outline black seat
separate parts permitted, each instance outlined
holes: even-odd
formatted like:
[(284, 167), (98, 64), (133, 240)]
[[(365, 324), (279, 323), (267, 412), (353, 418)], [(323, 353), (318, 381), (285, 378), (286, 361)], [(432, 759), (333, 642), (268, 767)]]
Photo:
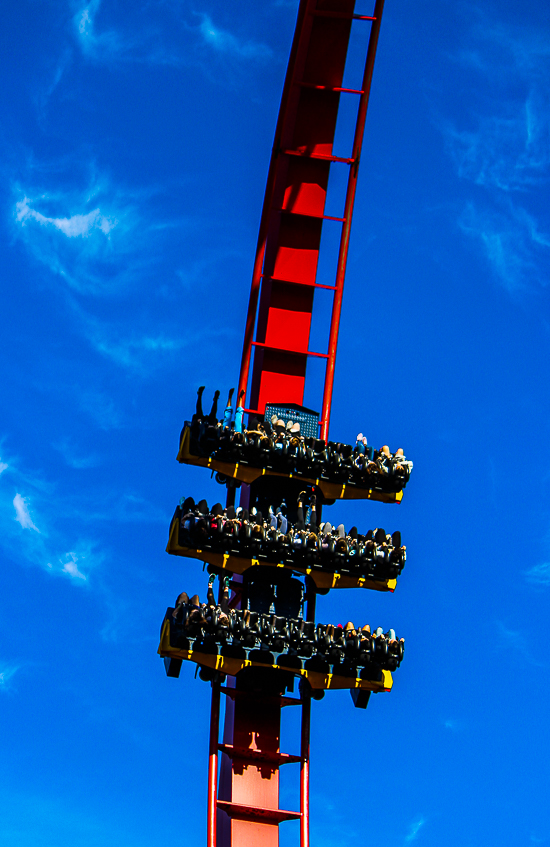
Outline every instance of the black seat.
[(275, 599), (275, 613), (279, 616), (290, 618), (298, 618), (302, 607), (304, 591), (304, 585), (297, 579), (292, 578), (280, 582), (277, 586), (277, 593)]

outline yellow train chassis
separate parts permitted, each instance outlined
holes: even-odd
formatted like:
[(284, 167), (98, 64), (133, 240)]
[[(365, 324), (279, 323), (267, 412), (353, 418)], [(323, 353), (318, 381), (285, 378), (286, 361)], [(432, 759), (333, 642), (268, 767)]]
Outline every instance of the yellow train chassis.
[(197, 466), (206, 467), (227, 477), (249, 484), (263, 476), (271, 476), (289, 478), (295, 477), (306, 484), (316, 485), (321, 491), (326, 499), (369, 499), (389, 503), (400, 503), (403, 496), (403, 491), (393, 493), (372, 489), (361, 488), (357, 486), (344, 483), (332, 483), (327, 480), (289, 473), (279, 472), (263, 468), (255, 468), (246, 464), (226, 462), (213, 458), (202, 458), (190, 453), (189, 447), (190, 441), (190, 427), (185, 427), (181, 435), (180, 446), (177, 458), (178, 462)]
[(252, 558), (235, 556), (229, 554), (206, 551), (181, 546), (178, 541), (178, 520), (174, 519), (171, 525), (169, 539), (166, 549), (168, 553), (184, 557), (197, 559), (211, 565), (219, 570), (231, 573), (242, 574), (251, 567), (259, 565), (276, 568), (290, 568), (296, 572), (309, 575), (316, 585), (317, 589), (322, 591), (334, 588), (354, 588), (358, 587), (385, 592), (394, 592), (397, 583), (397, 579), (376, 580), (331, 572), (313, 568), (269, 562)]
[(289, 672), (302, 678), (307, 679), (313, 689), (318, 690), (345, 689), (356, 689), (377, 692), (390, 691), (394, 682), (389, 671), (381, 670), (381, 679), (377, 681), (317, 672), (304, 669), (293, 669), (283, 665), (271, 664), (265, 664), (254, 661), (204, 653), (198, 651), (174, 648), (170, 644), (170, 621), (166, 618), (163, 624), (158, 652), (161, 657), (190, 661), (202, 666), (207, 667), (230, 676), (234, 676), (241, 671), (249, 667), (268, 668)]

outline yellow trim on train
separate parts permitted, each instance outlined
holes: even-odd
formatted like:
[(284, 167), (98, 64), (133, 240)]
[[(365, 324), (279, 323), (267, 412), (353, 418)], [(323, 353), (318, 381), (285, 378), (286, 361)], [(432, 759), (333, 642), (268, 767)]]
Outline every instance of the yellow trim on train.
[(389, 692), (394, 684), (391, 673), (385, 669), (381, 671), (383, 678), (379, 681), (365, 680), (306, 670), (291, 669), (283, 666), (252, 662), (248, 660), (203, 653), (197, 651), (174, 648), (170, 646), (170, 620), (165, 619), (162, 630), (158, 653), (161, 657), (165, 657), (190, 661), (200, 665), (205, 666), (230, 676), (234, 676), (240, 671), (248, 667), (271, 668), (289, 672), (307, 679), (313, 689), (321, 690), (340, 689), (358, 689), (376, 692)]
[[(289, 478), (294, 477), (292, 473), (277, 472), (263, 468), (255, 468), (237, 463), (224, 462), (216, 459), (198, 457), (189, 452), (190, 434), (190, 428), (185, 426), (181, 438), (179, 451), (176, 458), (178, 462), (197, 466), (206, 467), (227, 477), (236, 479), (248, 485), (263, 475)], [(318, 486), (326, 499), (369, 499), (389, 503), (400, 503), (403, 496), (403, 491), (392, 493), (348, 485), (344, 483), (332, 483), (325, 480), (296, 475), (296, 477), (305, 483)]]
[(166, 552), (188, 558), (198, 559), (219, 569), (231, 573), (242, 574), (249, 568), (260, 564), (265, 567), (287, 568), (299, 573), (307, 574), (313, 579), (318, 589), (322, 590), (334, 588), (364, 588), (384, 592), (394, 592), (397, 583), (397, 579), (375, 580), (343, 574), (326, 572), (304, 566), (287, 565), (283, 563), (265, 562), (253, 558), (233, 556), (228, 554), (205, 551), (180, 546), (178, 542), (178, 521), (176, 517), (172, 522)]

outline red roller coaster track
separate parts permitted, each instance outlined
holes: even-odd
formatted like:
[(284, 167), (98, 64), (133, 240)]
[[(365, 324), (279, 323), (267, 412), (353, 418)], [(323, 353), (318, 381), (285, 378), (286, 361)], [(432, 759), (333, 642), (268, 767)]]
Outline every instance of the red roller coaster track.
[[(245, 331), (239, 387), (246, 392), (248, 412), (264, 413), (266, 402), (303, 404), (308, 357), (317, 356), (327, 360), (319, 435), (326, 440), (328, 433), (342, 297), (362, 142), (384, 0), (376, 0), (373, 15), (355, 14), (355, 0), (301, 0), (275, 135), (258, 238)], [(212, 683), (208, 796), (208, 847), (277, 847), (280, 822), (299, 819), (301, 847), (309, 846), (309, 747), (310, 699), (267, 694), (258, 689), (241, 690)], [(351, 26), (356, 22), (360, 26), (371, 25), (363, 76), (359, 89), (342, 88)], [(334, 295), (327, 352), (310, 351), (309, 344), (315, 288), (329, 289)], [(316, 280), (322, 229), (325, 220), (342, 225), (334, 285), (319, 285)], [(349, 158), (334, 156), (333, 147), (340, 96), (358, 96), (356, 127)], [(301, 749), (295, 756), (280, 752), (281, 708), (298, 704), (302, 710)], [(282, 764), (300, 763), (300, 811), (279, 809), (279, 769)], [(331, 165), (349, 167), (346, 198), (341, 218), (324, 215)], [(226, 699), (223, 741), (219, 741), (220, 694)], [(308, 603), (306, 619), (314, 620), (314, 597)]]
[[(263, 415), (266, 400), (303, 403), (307, 361), (311, 355), (327, 359), (321, 419), (321, 438), (327, 439), (328, 432), (339, 326), (352, 217), (366, 117), (384, 0), (377, 0), (372, 17), (354, 14), (355, 0), (302, 0), (285, 81), (268, 176), (252, 279), (238, 390), (248, 390), (251, 364), (253, 360), (248, 406)], [(354, 21), (372, 22), (363, 78), (359, 89), (341, 88), (351, 27)], [(327, 352), (315, 352), (308, 349), (315, 288), (330, 289), (333, 293), (332, 315)], [(322, 228), (325, 219), (341, 224), (341, 235), (334, 286), (318, 285), (316, 281)], [(359, 96), (355, 133), (348, 159), (333, 155), (333, 143), (341, 94)], [(325, 210), (330, 169), (332, 164), (349, 167), (347, 191), (342, 217), (326, 217)]]

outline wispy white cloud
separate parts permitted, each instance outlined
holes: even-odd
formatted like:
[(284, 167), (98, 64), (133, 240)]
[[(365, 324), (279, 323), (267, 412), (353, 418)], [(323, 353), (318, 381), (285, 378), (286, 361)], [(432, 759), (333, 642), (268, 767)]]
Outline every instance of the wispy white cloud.
[(123, 416), (119, 407), (113, 399), (103, 392), (91, 388), (81, 391), (76, 399), (81, 410), (91, 417), (101, 429), (106, 431), (120, 429), (123, 425)]
[[(108, 179), (92, 176), (91, 183), (81, 189), (75, 188), (64, 191), (58, 189), (30, 191), (19, 184), (14, 184), (13, 225), (14, 236), (22, 240), (31, 256), (78, 294), (96, 294), (113, 293), (137, 277), (137, 270), (144, 258), (143, 231), (137, 237), (138, 217), (133, 204), (111, 185)], [(32, 180), (32, 168), (28, 168), (28, 181)]]
[(78, 470), (83, 470), (95, 467), (101, 462), (100, 457), (95, 453), (83, 455), (73, 443), (66, 438), (52, 445), (62, 456), (69, 467)]
[(37, 91), (36, 98), (36, 102), (39, 120), (43, 123), (45, 119), (47, 106), (51, 97), (59, 85), (65, 73), (71, 62), (73, 54), (73, 49), (65, 49), (52, 68), (50, 81), (44, 84), (42, 88)]
[(405, 843), (409, 844), (416, 840), (421, 829), (426, 822), (426, 818), (421, 814), (410, 826), (408, 834), (405, 837)]
[(147, 500), (134, 492), (118, 492), (113, 495), (105, 495), (101, 498), (101, 502), (96, 501), (83, 499), (82, 504), (75, 508), (75, 514), (78, 519), (93, 522), (110, 522), (131, 523), (136, 522), (141, 524), (150, 523), (166, 524), (170, 517), (157, 505)]
[(475, 11), (478, 19), (472, 26), (471, 33), (472, 39), (468, 47), (460, 51), (458, 56), (464, 64), (469, 64), (482, 71), (494, 81), (500, 82), (503, 74), (508, 75), (512, 72), (524, 80), (539, 80), (543, 75), (547, 64), (550, 60), (550, 44), (547, 31), (542, 28), (534, 29), (516, 22), (511, 26), (507, 23), (488, 18), (479, 6)]
[[(127, 28), (100, 30), (96, 23), (102, 0), (92, 0), (86, 6), (79, 5), (73, 19), (74, 32), (78, 44), (85, 57), (96, 62), (142, 62), (165, 65), (187, 65), (201, 60), (199, 56), (192, 57), (192, 49), (183, 50), (180, 44), (178, 49), (169, 45), (169, 33), (164, 33), (159, 40), (159, 31), (153, 27), (149, 18), (132, 32)], [(175, 6), (176, 21), (199, 44), (218, 54), (244, 60), (264, 61), (272, 57), (273, 52), (269, 46), (253, 39), (240, 38), (231, 32), (214, 24), (210, 16), (204, 13), (193, 13), (200, 17), (200, 23), (196, 25), (183, 18), (181, 6)]]
[(24, 498), (17, 492), (13, 500), (13, 504), (16, 513), (15, 520), (20, 524), (23, 529), (29, 529), (39, 533), (40, 531), (33, 521), (30, 514), (28, 504), (28, 498)]
[(0, 474), (1, 474), (6, 470), (7, 470), (9, 466), (8, 464), (3, 462), (0, 459)]
[[(154, 334), (147, 332), (142, 322), (135, 322), (133, 327), (124, 330), (119, 324), (97, 319), (80, 307), (78, 303), (72, 301), (71, 305), (80, 329), (97, 352), (121, 367), (133, 370), (142, 377), (149, 374), (166, 361), (166, 357), (174, 356), (180, 351), (213, 341), (219, 341), (221, 337), (231, 333), (232, 329), (225, 327), (221, 328), (198, 322), (191, 327), (186, 326), (179, 336), (171, 337), (162, 330)], [(178, 329), (174, 326), (174, 334)]]
[(447, 143), (460, 177), (468, 179), (478, 185), (494, 187), (507, 192), (523, 190), (549, 182), (550, 154), (548, 111), (548, 101), (532, 91), (523, 102), (509, 105), (507, 111), (515, 112), (510, 115), (499, 115), (481, 116), (476, 130), (460, 130), (449, 126), (446, 133)]
[(88, 6), (78, 11), (74, 19), (77, 30), (79, 34), (84, 40), (93, 38), (94, 18), (99, 6), (99, 0), (94, 0)]
[(496, 277), (510, 294), (548, 283), (548, 260), (550, 220), (540, 202), (540, 188), (550, 183), (550, 54), (548, 34), (531, 32), (519, 26), (496, 25), (484, 19), (481, 11), (477, 10), (479, 20), (470, 31), (470, 44), (456, 57), (477, 79), (467, 127), (445, 124), (442, 129), (459, 177), (485, 190), (482, 195), (476, 191), (459, 220), (461, 230), (476, 239)]
[(20, 665), (8, 665), (4, 663), (0, 662), (0, 691), (6, 691), (9, 689), (11, 680), (20, 668)]
[[(87, 576), (80, 571), (77, 563), (82, 560), (85, 560), (86, 556), (81, 554), (77, 554), (73, 552), (68, 552), (60, 561), (62, 572), (67, 574), (72, 578), (87, 581)], [(47, 567), (51, 567), (50, 562)]]
[[(103, 556), (96, 550), (93, 542), (89, 542), (80, 537), (72, 544), (66, 553), (68, 534), (59, 527), (66, 511), (69, 525), (74, 525), (74, 504), (66, 505), (59, 495), (52, 501), (53, 486), (46, 486), (37, 474), (34, 483), (31, 475), (20, 471), (17, 459), (9, 461), (10, 475), (0, 476), (0, 546), (11, 560), (41, 567), (54, 574), (66, 576), (79, 583), (85, 582), (91, 569), (101, 563)], [(13, 486), (17, 490), (13, 497)]]
[(121, 39), (120, 34), (113, 30), (105, 30), (100, 33), (96, 31), (95, 21), (102, 0), (92, 0), (86, 6), (78, 8), (73, 20), (76, 36), (80, 47), (84, 55), (89, 58), (98, 61), (122, 55), (130, 49), (131, 45)]
[(361, 823), (356, 816), (351, 816), (343, 810), (342, 805), (338, 803), (333, 793), (315, 790), (313, 795), (313, 799), (317, 806), (323, 809), (325, 813), (323, 821), (317, 823), (313, 820), (312, 842), (320, 847), (327, 847), (342, 843), (359, 843), (364, 837), (364, 833), (361, 829)]
[(118, 364), (125, 367), (140, 367), (144, 357), (151, 353), (174, 352), (186, 346), (188, 342), (182, 339), (178, 340), (167, 338), (162, 336), (152, 337), (130, 338), (116, 341), (106, 338), (106, 327), (102, 327), (100, 331), (93, 333), (92, 340), (97, 350)]
[(79, 237), (88, 237), (93, 230), (98, 229), (107, 237), (111, 230), (117, 225), (118, 221), (102, 215), (99, 208), (93, 210), (85, 214), (75, 214), (70, 217), (60, 218), (49, 217), (31, 208), (29, 198), (26, 197), (15, 203), (15, 218), (23, 227), (33, 220), (42, 226), (50, 226), (56, 228), (69, 238)]
[(199, 31), (204, 43), (217, 52), (234, 56), (246, 59), (267, 59), (271, 57), (273, 51), (267, 45), (249, 40), (242, 40), (238, 38), (230, 32), (214, 25), (212, 19), (206, 14), (202, 14), (202, 19), (199, 25)]
[(496, 632), (503, 647), (512, 655), (519, 657), (522, 663), (526, 662), (531, 665), (538, 667), (547, 667), (547, 663), (540, 660), (541, 653), (535, 639), (527, 635), (525, 630), (514, 630), (509, 628), (501, 621), (497, 621), (496, 628)]
[(525, 575), (528, 582), (537, 585), (550, 586), (550, 562), (543, 562), (545, 563), (536, 564), (525, 572)]
[[(116, 188), (106, 176), (98, 175), (91, 163), (85, 184), (77, 189), (29, 191), (16, 184), (12, 215), (14, 236), (23, 242), (30, 256), (47, 271), (39, 282), (32, 277), (33, 284), (42, 284), (43, 278), (62, 299), (64, 309), (70, 313), (71, 330), (81, 336), (99, 353), (121, 367), (133, 369), (146, 376), (162, 361), (192, 344), (218, 334), (201, 322), (179, 334), (176, 320), (171, 330), (162, 319), (162, 326), (156, 325), (151, 313), (130, 316), (138, 286), (150, 285), (153, 269), (164, 262), (163, 242), (167, 235), (162, 226), (163, 205), (159, 216), (150, 205), (156, 192), (145, 189), (128, 193)], [(105, 398), (96, 405), (96, 399), (84, 396), (81, 404), (97, 418), (104, 429), (120, 426), (120, 415), (113, 402)], [(126, 310), (119, 309), (115, 320), (107, 318), (100, 302), (107, 297), (119, 300), (131, 291), (133, 296)], [(49, 167), (35, 164), (27, 167), (29, 183), (36, 177), (36, 170), (43, 181)], [(71, 162), (51, 166), (56, 179), (66, 179)], [(179, 218), (176, 223), (181, 232), (194, 231), (196, 221)], [(176, 274), (170, 284), (164, 273), (165, 297), (177, 280)]]
[(533, 284), (545, 286), (549, 283), (546, 267), (550, 245), (550, 237), (540, 231), (540, 225), (524, 208), (508, 203), (496, 210), (486, 206), (482, 209), (472, 201), (467, 206), (459, 219), (459, 226), (463, 232), (476, 239), (481, 246), (495, 276), (510, 293), (516, 293)]

